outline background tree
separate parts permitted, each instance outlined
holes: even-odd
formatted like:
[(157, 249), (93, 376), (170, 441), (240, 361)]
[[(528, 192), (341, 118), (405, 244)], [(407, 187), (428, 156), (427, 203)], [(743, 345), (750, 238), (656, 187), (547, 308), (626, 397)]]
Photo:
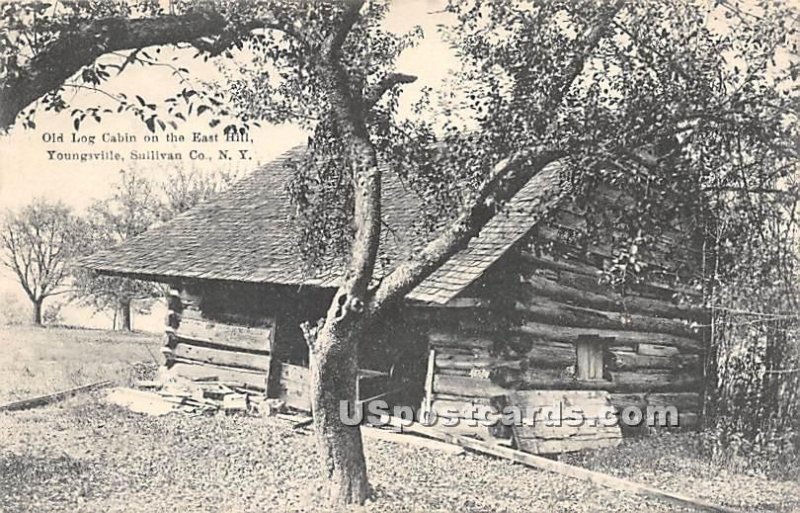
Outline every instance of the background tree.
[(60, 292), (58, 288), (62, 285), (69, 274), (69, 261), (84, 251), (87, 241), (87, 225), (74, 215), (70, 209), (61, 203), (49, 203), (44, 200), (37, 200), (16, 212), (6, 212), (0, 230), (0, 242), (2, 246), (1, 263), (13, 272), (32, 304), (32, 319), (34, 324), (42, 325), (42, 305), (45, 299)]
[[(690, 211), (695, 215), (692, 227), (709, 234), (727, 209), (738, 207), (742, 197), (717, 193), (770, 188), (796, 169), (797, 106), (795, 61), (781, 67), (772, 62), (796, 53), (797, 12), (784, 4), (694, 3), (665, 0), (647, 2), (545, 1), (530, 5), (501, 0), (494, 2), (454, 2), (447, 6), (458, 22), (445, 30), (465, 67), (451, 89), (470, 123), (456, 124), (450, 97), (438, 104), (444, 144), (433, 146), (436, 124), (397, 117), (398, 87), (415, 79), (395, 71), (395, 58), (421, 34), (398, 36), (381, 28), (388, 7), (382, 3), (186, 2), (168, 16), (149, 4), (133, 18), (128, 8), (106, 13), (93, 4), (68, 4), (62, 12), (36, 6), (10, 9), (6, 17), (3, 76), (0, 80), (1, 126), (9, 126), (20, 112), (20, 122), (33, 126), (31, 103), (39, 99), (46, 109), (65, 110), (64, 90), (71, 87), (95, 87), (128, 65), (153, 63), (143, 48), (154, 45), (189, 45), (223, 63), (244, 55), (249, 62), (221, 88), (183, 89), (167, 100), (165, 114), (141, 97), (117, 96), (118, 110), (134, 113), (153, 131), (198, 112), (210, 112), (212, 127), (235, 114), (239, 119), (225, 130), (244, 130), (254, 117), (273, 122), (300, 122), (313, 131), (306, 159), (297, 165), (291, 193), (307, 228), (302, 236), (311, 261), (337, 253), (347, 257), (341, 282), (323, 324), (309, 335), (315, 425), (323, 472), (336, 502), (363, 502), (369, 491), (359, 429), (342, 425), (337, 413), (340, 400), (354, 401), (358, 343), (389, 309), (474, 236), (501, 205), (550, 162), (567, 158), (576, 190), (606, 178), (630, 191), (635, 201), (615, 217), (623, 236), (615, 238), (616, 256), (607, 272), (616, 286), (661, 270), (634, 260), (635, 248), (655, 243), (659, 224)], [(375, 286), (375, 267), (381, 232), (381, 177), (383, 160), (432, 206), (430, 242)], [(70, 110), (76, 129), (86, 120), (101, 120), (107, 113), (99, 108)], [(113, 64), (96, 61), (104, 53), (127, 52)], [(693, 276), (688, 283), (708, 288), (707, 276)], [(707, 20), (719, 15), (723, 21), (713, 28)], [(22, 37), (33, 30), (38, 37)]]
[[(90, 207), (88, 214), (88, 222), (92, 229), (91, 251), (106, 249), (144, 232), (158, 221), (161, 210), (161, 204), (150, 181), (134, 169), (120, 171), (120, 180), (115, 186), (110, 198), (97, 202)], [(134, 301), (153, 299), (164, 296), (158, 284), (127, 278), (96, 275), (85, 271), (78, 270), (75, 275), (75, 291), (72, 295), (80, 302), (91, 306), (98, 310), (112, 309), (114, 313), (114, 328), (130, 331), (132, 327), (132, 313)]]
[(188, 210), (198, 204), (210, 200), (219, 193), (229, 188), (240, 176), (236, 170), (215, 170), (208, 172), (202, 172), (193, 167), (187, 169), (180, 163), (167, 170), (165, 178), (160, 181), (160, 188), (163, 193), (163, 198), (160, 198), (161, 204), (159, 208), (159, 218), (165, 221)]

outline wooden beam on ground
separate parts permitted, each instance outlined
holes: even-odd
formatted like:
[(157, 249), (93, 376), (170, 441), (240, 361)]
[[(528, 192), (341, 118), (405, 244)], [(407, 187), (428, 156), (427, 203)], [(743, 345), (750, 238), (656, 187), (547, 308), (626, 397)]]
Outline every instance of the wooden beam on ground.
[(59, 401), (80, 393), (102, 388), (110, 385), (112, 381), (103, 381), (72, 388), (54, 393), (16, 401), (0, 405), (0, 411), (16, 411), (23, 410), (45, 405)]
[(436, 429), (415, 423), (410, 426), (404, 424), (399, 418), (389, 418), (389, 424), (395, 427), (400, 427), (405, 431), (417, 433), (483, 454), (507, 459), (517, 463), (547, 471), (556, 473), (616, 490), (625, 491), (646, 497), (652, 498), (683, 507), (688, 507), (703, 511), (718, 513), (742, 513), (738, 510), (718, 505), (699, 499), (663, 490), (646, 485), (542, 457), (516, 450), (492, 443), (443, 432)]

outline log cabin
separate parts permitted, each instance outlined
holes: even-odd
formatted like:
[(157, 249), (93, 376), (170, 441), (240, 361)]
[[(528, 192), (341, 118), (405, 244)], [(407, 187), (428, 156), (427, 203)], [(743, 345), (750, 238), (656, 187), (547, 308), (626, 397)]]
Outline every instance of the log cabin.
[[(647, 278), (626, 286), (624, 293), (603, 281), (611, 265), (618, 261), (616, 221), (634, 201), (621, 188), (598, 182), (578, 194), (564, 164), (555, 162), (533, 177), (490, 221), (473, 240), (414, 289), (359, 350), (359, 400), (385, 398), (390, 404), (415, 406), (459, 423), (446, 428), (487, 439), (512, 439), (519, 448), (540, 454), (617, 444), (621, 435), (620, 428), (534, 427), (491, 428), (473, 423), (480, 408), (512, 404), (528, 409), (557, 402), (592, 408), (677, 407), (681, 427), (697, 427), (702, 408), (703, 368), (707, 314), (697, 306), (698, 292), (685, 286), (701, 273), (701, 244), (692, 226), (663, 225), (655, 242), (642, 249), (637, 258), (650, 268)], [(302, 158), (304, 149), (293, 149), (257, 170), (215, 198), (135, 238), (83, 260), (83, 265), (99, 273), (162, 282), (170, 287), (164, 354), (166, 375), (195, 380), (216, 379), (284, 400), (291, 408), (310, 410), (308, 352), (300, 325), (323, 317), (337, 284), (342, 263), (334, 260), (309, 270), (297, 246), (297, 227), (287, 190), (293, 162)], [(410, 258), (428, 239), (419, 225), (418, 200), (389, 170), (384, 174), (383, 231), (377, 277), (388, 274), (399, 260)]]

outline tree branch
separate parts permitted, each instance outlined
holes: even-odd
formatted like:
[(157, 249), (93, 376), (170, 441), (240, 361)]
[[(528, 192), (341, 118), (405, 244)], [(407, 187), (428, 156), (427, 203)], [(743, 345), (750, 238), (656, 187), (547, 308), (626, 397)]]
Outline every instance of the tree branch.
[(109, 52), (185, 42), (192, 42), (203, 36), (220, 34), (225, 29), (226, 21), (219, 13), (212, 11), (200, 11), (178, 16), (164, 16), (143, 19), (109, 18), (89, 21), (67, 29), (52, 43), (43, 49), (24, 66), (11, 73), (0, 82), (0, 128), (7, 129), (12, 125), (17, 115), (31, 103), (59, 87), (83, 67), (92, 63), (99, 57)]
[[(496, 164), (489, 177), (483, 184), (472, 202), (458, 218), (411, 260), (401, 263), (378, 287), (368, 307), (376, 313), (387, 305), (399, 300), (430, 275), (449, 258), (467, 244), (494, 215), (493, 205), (501, 205), (515, 195), (529, 180), (549, 163), (566, 155), (560, 148), (537, 147), (517, 152)], [(586, 60), (605, 35), (614, 18), (624, 6), (625, 0), (616, 0), (609, 10), (586, 35), (581, 50), (565, 68), (564, 81), (550, 93), (543, 103), (545, 119), (555, 118), (554, 112), (558, 109), (571, 86), (584, 69)], [(542, 127), (545, 131), (551, 122), (543, 120)]]
[(399, 84), (407, 84), (415, 82), (417, 80), (417, 76), (400, 73), (389, 73), (374, 86), (365, 92), (364, 99), (365, 111), (369, 111), (381, 98), (384, 94)]

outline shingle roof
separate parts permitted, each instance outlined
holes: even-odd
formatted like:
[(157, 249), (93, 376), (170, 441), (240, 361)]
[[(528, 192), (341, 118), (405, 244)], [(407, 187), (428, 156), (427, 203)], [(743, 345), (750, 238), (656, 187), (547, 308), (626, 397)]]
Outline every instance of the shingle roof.
[(537, 222), (564, 196), (566, 181), (562, 179), (563, 166), (558, 161), (547, 166), (537, 174), (484, 226), (479, 235), (471, 240), (466, 248), (458, 252), (407, 295), (408, 299), (419, 301), (443, 304), (456, 296), (477, 279), (510, 248), (530, 231)]
[[(154, 228), (111, 249), (96, 253), (82, 260), (81, 265), (105, 274), (115, 274), (154, 279), (187, 278), (327, 287), (336, 287), (342, 262), (332, 262), (322, 271), (311, 272), (305, 267), (296, 239), (297, 231), (286, 186), (292, 176), (287, 161), (302, 158), (304, 148), (295, 148), (258, 169), (210, 202), (199, 205), (163, 225)], [(512, 245), (528, 232), (560, 195), (559, 165), (551, 165), (534, 177), (484, 228), (478, 236), (409, 294), (409, 299), (444, 304), (475, 280)], [(420, 201), (390, 173), (385, 173), (383, 192), (383, 218), (391, 230), (382, 230), (381, 255), (377, 276), (386, 274), (397, 261), (406, 257), (425, 240), (415, 225)]]

